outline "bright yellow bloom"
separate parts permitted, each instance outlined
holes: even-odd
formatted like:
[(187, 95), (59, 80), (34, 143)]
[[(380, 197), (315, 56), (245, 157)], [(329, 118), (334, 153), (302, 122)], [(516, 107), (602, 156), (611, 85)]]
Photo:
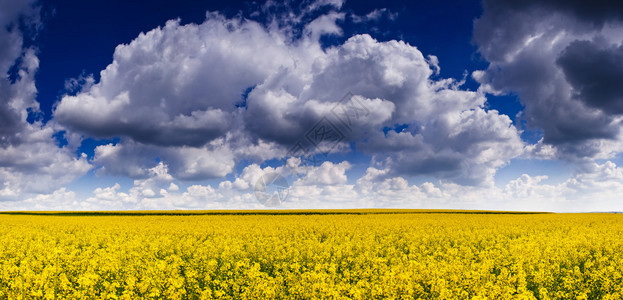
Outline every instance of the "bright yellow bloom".
[(249, 299), (583, 299), (622, 299), (623, 286), (623, 215), (603, 214), (466, 214), (429, 211), (355, 210), (305, 214), (295, 210), (282, 215), (271, 210), (247, 215), (240, 212), (212, 214), (194, 212), (189, 215), (157, 214), (103, 215), (0, 215), (0, 299)]

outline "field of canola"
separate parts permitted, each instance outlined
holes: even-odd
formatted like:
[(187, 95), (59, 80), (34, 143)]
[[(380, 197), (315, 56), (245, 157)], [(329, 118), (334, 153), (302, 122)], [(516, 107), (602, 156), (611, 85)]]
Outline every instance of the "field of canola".
[(394, 213), (316, 214), (126, 215), (0, 215), (0, 299), (216, 299), (471, 299), (623, 299), (623, 215), (607, 214), (519, 214)]

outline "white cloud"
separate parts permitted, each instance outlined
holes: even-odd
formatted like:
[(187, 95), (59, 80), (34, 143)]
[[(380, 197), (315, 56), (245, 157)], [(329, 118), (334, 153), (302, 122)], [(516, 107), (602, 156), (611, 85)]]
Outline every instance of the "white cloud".
[(268, 75), (277, 71), (280, 67), (293, 65), (281, 34), (268, 32), (257, 23), (238, 19), (227, 19), (215, 13), (209, 13), (205, 22), (199, 25), (194, 24), (180, 25), (179, 20), (167, 22), (165, 26), (140, 35), (128, 45), (119, 45), (115, 50), (113, 63), (101, 72), (100, 81), (74, 96), (65, 96), (55, 110), (54, 117), (70, 128), (100, 137), (123, 136), (142, 143), (163, 146), (200, 146), (224, 135), (232, 122), (235, 104), (242, 102), (241, 93), (248, 88), (262, 82)]
[(80, 209), (80, 203), (73, 191), (69, 191), (64, 188), (61, 188), (49, 194), (40, 194), (20, 202), (23, 206), (15, 207), (11, 205), (11, 210), (41, 210), (46, 211), (55, 210), (73, 210)]
[(360, 16), (355, 14), (350, 15), (350, 16), (354, 23), (364, 23), (377, 21), (385, 17), (390, 20), (394, 20), (398, 17), (398, 13), (394, 13), (386, 8), (377, 8), (364, 15)]
[[(422, 174), (433, 174), (453, 181), (464, 177), (463, 184), (491, 184), (496, 169), (504, 165), (508, 160), (521, 154), (523, 145), (515, 128), (509, 118), (494, 111), (485, 112), (481, 107), (486, 102), (482, 94), (460, 90), (455, 80), (432, 81), (433, 67), (416, 48), (401, 42), (393, 41), (381, 43), (364, 34), (350, 38), (344, 45), (327, 50), (326, 54), (316, 59), (312, 67), (313, 76), (308, 88), (299, 89), (300, 85), (284, 85), (293, 88), (276, 90), (275, 83), (271, 80), (259, 86), (249, 94), (249, 108), (246, 118), (251, 130), (260, 138), (292, 143), (305, 134), (305, 129), (311, 128), (320, 116), (325, 116), (342, 96), (345, 90), (351, 91), (370, 112), (369, 116), (356, 119), (351, 133), (349, 129), (345, 138), (362, 144), (359, 148), (373, 155), (387, 156), (395, 174), (415, 175)], [(380, 130), (385, 126), (392, 127), (397, 124), (408, 124), (406, 132), (385, 134)], [(289, 82), (298, 76), (303, 83), (308, 73), (298, 74), (298, 70), (294, 70), (286, 77)], [(270, 122), (266, 122), (258, 116), (266, 116)]]
[[(174, 178), (195, 180), (222, 177), (232, 173), (237, 163), (250, 160), (257, 163), (274, 158), (281, 159), (297, 141), (305, 140), (307, 134), (326, 117), (344, 137), (339, 145), (310, 146), (311, 151), (349, 152), (351, 141), (391, 169), (393, 176), (430, 175), (461, 184), (491, 184), (496, 170), (521, 153), (522, 143), (515, 128), (506, 116), (482, 109), (486, 98), (480, 93), (461, 90), (461, 83), (451, 79), (434, 80), (430, 77), (439, 70), (439, 61), (433, 56), (426, 57), (416, 48), (402, 41), (380, 42), (365, 34), (351, 37), (344, 44), (322, 50), (319, 39), (322, 34), (342, 34), (337, 21), (343, 19), (339, 3), (314, 3), (333, 8), (304, 25), (301, 37), (292, 39), (293, 25), (287, 22), (265, 27), (256, 22), (239, 18), (228, 19), (216, 13), (209, 13), (202, 24), (179, 25), (179, 21), (170, 21), (164, 26), (140, 35), (130, 44), (117, 46), (113, 61), (101, 74), (101, 80), (96, 83), (85, 81), (84, 89), (77, 94), (64, 96), (54, 112), (55, 119), (72, 131), (102, 137), (121, 137), (121, 143), (97, 147), (94, 160), (101, 174), (127, 175), (136, 178), (145, 177), (156, 159), (165, 162)], [(344, 116), (331, 114), (341, 108), (338, 103), (349, 92), (364, 112), (344, 123)], [(404, 125), (404, 132), (384, 134), (383, 128)]]
[(311, 169), (304, 177), (300, 179), (300, 183), (304, 185), (336, 185), (345, 184), (347, 181), (346, 171), (351, 168), (351, 164), (346, 161), (336, 164), (326, 161), (319, 166)]
[(313, 40), (317, 40), (323, 35), (342, 35), (342, 30), (336, 23), (337, 20), (343, 20), (345, 15), (344, 13), (330, 12), (329, 14), (323, 15), (315, 19), (311, 22), (305, 26), (303, 33), (309, 36)]
[(345, 1), (343, 0), (315, 0), (317, 1), (312, 1), (309, 5), (308, 4), (307, 11), (312, 11), (317, 10), (317, 9), (322, 7), (331, 6), (338, 9), (342, 7)]
[(326, 163), (311, 170), (305, 178), (299, 179), (287, 175), (285, 167), (270, 167), (262, 168), (257, 165), (249, 165), (233, 181), (223, 181), (215, 186), (194, 184), (181, 189), (169, 174), (166, 165), (161, 164), (151, 169), (148, 178), (135, 181), (133, 186), (123, 192), (119, 184), (93, 190), (93, 196), (85, 200), (78, 199), (75, 193), (62, 188), (49, 194), (39, 194), (23, 201), (0, 202), (0, 210), (33, 209), (46, 210), (58, 209), (87, 210), (142, 209), (218, 209), (265, 208), (255, 197), (253, 188), (261, 175), (275, 172), (286, 175), (291, 185), (285, 200), (278, 208), (341, 208), (386, 207), (438, 209), (472, 209), (560, 211), (622, 211), (623, 205), (619, 196), (623, 191), (623, 169), (610, 162), (586, 165), (585, 172), (574, 174), (562, 182), (555, 184), (547, 183), (547, 176), (532, 176), (524, 174), (500, 188), (493, 186), (464, 186), (451, 183), (439, 183), (425, 182), (418, 185), (409, 183), (403, 176), (387, 177), (388, 171), (370, 167), (354, 184), (349, 184), (344, 172), (350, 166), (348, 162)]

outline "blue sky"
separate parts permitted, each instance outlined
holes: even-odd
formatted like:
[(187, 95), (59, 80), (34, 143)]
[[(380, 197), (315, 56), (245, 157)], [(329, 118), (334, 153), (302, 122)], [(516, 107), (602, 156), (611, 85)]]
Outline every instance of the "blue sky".
[(278, 177), (287, 181), (287, 195), (268, 205), (280, 208), (327, 208), (382, 207), (492, 209), (566, 211), (622, 211), (623, 206), (617, 197), (623, 189), (621, 122), (623, 118), (623, 33), (623, 6), (604, 1), (589, 4), (581, 1), (355, 1), (327, 0), (286, 2), (114, 1), (0, 1), (0, 73), (6, 74), (0, 86), (0, 210), (166, 209), (265, 208), (264, 181)]

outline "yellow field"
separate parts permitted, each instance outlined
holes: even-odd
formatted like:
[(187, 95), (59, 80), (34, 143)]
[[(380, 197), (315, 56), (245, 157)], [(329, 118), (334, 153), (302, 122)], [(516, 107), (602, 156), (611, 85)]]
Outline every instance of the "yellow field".
[(623, 215), (605, 214), (488, 214), (422, 213), (387, 211), (354, 211), (347, 214), (278, 214), (112, 215), (62, 215), (51, 213), (39, 215), (0, 215), (0, 299), (46, 298), (50, 299), (101, 298), (118, 299), (155, 298), (164, 299), (253, 298), (411, 299), (623, 299)]

